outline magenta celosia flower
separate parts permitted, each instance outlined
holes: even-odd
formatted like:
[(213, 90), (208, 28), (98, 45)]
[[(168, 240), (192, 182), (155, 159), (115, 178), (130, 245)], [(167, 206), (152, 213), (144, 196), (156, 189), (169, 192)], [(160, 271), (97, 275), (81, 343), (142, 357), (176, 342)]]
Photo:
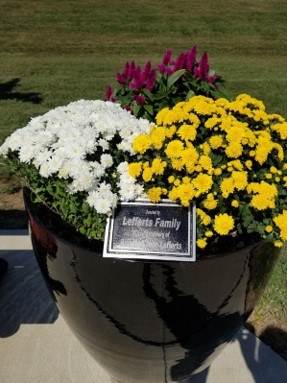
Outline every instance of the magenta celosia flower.
[(174, 70), (172, 71), (176, 71), (181, 69), (185, 69), (186, 53), (184, 53), (184, 52), (180, 54), (177, 58), (174, 65)]
[(197, 50), (196, 46), (193, 46), (188, 52), (187, 50), (185, 64), (185, 69), (191, 72), (192, 72), (196, 63), (196, 56)]
[(113, 96), (113, 90), (110, 84), (106, 89), (104, 99), (106, 101), (110, 101), (115, 102), (116, 100)]
[(151, 63), (147, 62), (142, 70), (140, 66), (138, 66), (134, 69), (132, 78), (128, 85), (130, 89), (138, 91), (145, 88), (151, 91), (153, 88), (155, 81), (156, 77), (156, 73), (154, 69), (152, 69)]
[(163, 57), (162, 64), (165, 65), (169, 65), (171, 59), (172, 53), (172, 49), (167, 49), (167, 50), (164, 55)]
[(159, 68), (160, 73), (165, 74), (168, 76), (178, 70), (185, 69), (190, 72), (193, 72), (196, 62), (196, 46), (185, 52), (183, 52), (174, 60), (176, 61), (171, 60), (172, 53), (172, 49), (168, 49), (165, 53), (162, 60), (162, 63), (158, 65), (158, 70)]
[(196, 67), (194, 72), (195, 76), (199, 78), (204, 81), (211, 83), (215, 82), (218, 78), (219, 77), (214, 74), (210, 74), (210, 72), (208, 56), (207, 52), (204, 52), (199, 62), (197, 67)]
[(170, 64), (171, 64), (172, 49), (168, 49), (165, 53), (162, 60), (162, 63), (158, 65), (158, 69), (160, 73), (164, 74), (169, 75), (172, 73), (173, 73), (173, 64), (171, 68)]
[(138, 105), (144, 105), (145, 101), (145, 97), (142, 95), (136, 95), (135, 94), (134, 99)]
[(122, 85), (127, 85), (132, 79), (136, 70), (136, 65), (135, 65), (134, 61), (130, 62), (127, 62), (125, 65), (124, 70), (122, 73), (118, 73), (117, 76), (117, 81)]
[(199, 62), (197, 67), (195, 69), (195, 73), (194, 71), (195, 76), (203, 80), (207, 80), (209, 69), (208, 56), (206, 52), (204, 52)]
[[(163, 107), (173, 105), (173, 100), (184, 100), (188, 94), (192, 91), (196, 94), (202, 94), (215, 97), (217, 90), (217, 86), (220, 82), (220, 77), (210, 70), (207, 53), (204, 53), (201, 58), (197, 58), (197, 47), (195, 46), (190, 49), (183, 52), (174, 58), (172, 56), (172, 49), (167, 49), (163, 56), (160, 64), (155, 67), (148, 61), (145, 65), (141, 66), (136, 65), (134, 61), (127, 62), (121, 72), (117, 73), (116, 77), (118, 84), (114, 91), (110, 86), (106, 91), (105, 100), (115, 101), (120, 103), (125, 109), (130, 110), (138, 117), (144, 117), (150, 119), (155, 117), (157, 112)], [(171, 75), (180, 70), (182, 71), (169, 80)]]

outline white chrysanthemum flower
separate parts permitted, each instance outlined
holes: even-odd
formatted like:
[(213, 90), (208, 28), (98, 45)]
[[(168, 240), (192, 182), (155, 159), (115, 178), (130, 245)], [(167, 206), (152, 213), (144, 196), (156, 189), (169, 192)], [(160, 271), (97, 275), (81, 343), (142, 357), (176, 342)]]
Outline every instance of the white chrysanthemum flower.
[(144, 191), (142, 185), (137, 184), (135, 178), (131, 177), (128, 172), (128, 163), (126, 162), (122, 162), (118, 167), (117, 169), (120, 175), (118, 184), (119, 192), (121, 200), (126, 201), (135, 200), (136, 198), (143, 197), (144, 195)]
[[(149, 121), (142, 119), (138, 119), (122, 108), (117, 104), (111, 102), (79, 100), (66, 106), (56, 108), (39, 117), (32, 118), (27, 126), (14, 132), (4, 143), (0, 148), (0, 155), (8, 156), (9, 150), (17, 155), (20, 162), (34, 165), (38, 170), (41, 176), (47, 178), (52, 176), (67, 180), (69, 193), (85, 192), (87, 202), (96, 209), (98, 213), (109, 214), (116, 204), (118, 196), (112, 192), (111, 185), (103, 182), (108, 176), (107, 171), (113, 170), (115, 159), (113, 151), (119, 150), (133, 155), (132, 140), (136, 135), (147, 132), (149, 128)], [(142, 193), (142, 189), (127, 172), (127, 164), (120, 166), (119, 194), (122, 199), (129, 200), (133, 199)], [(116, 150), (114, 143), (119, 142)]]
[(103, 214), (109, 215), (111, 214), (113, 209), (116, 207), (118, 199), (116, 194), (112, 193), (110, 184), (102, 183), (95, 191), (91, 191), (88, 196), (87, 198), (87, 202), (91, 207), (95, 208), (98, 213)]
[(109, 154), (104, 154), (102, 155), (101, 156), (101, 165), (106, 169), (112, 166), (113, 164), (113, 159), (111, 155)]

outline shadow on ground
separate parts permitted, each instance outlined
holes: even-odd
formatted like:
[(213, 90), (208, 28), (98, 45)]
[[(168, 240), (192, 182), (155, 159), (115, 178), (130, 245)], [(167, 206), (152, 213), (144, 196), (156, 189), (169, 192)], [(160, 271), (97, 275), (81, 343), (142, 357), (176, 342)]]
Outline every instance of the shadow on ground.
[(0, 257), (8, 260), (8, 271), (0, 283), (0, 337), (7, 337), (11, 336), (17, 332), (21, 325), (30, 324), (49, 324), (54, 322), (58, 316), (58, 310), (47, 288), (39, 269), (39, 267), (33, 255), (32, 251), (0, 251)]
[[(242, 328), (239, 332), (234, 340), (238, 342), (240, 346), (240, 350), (246, 367), (249, 371), (254, 383), (282, 383), (287, 381), (287, 363), (278, 355), (272, 352), (268, 346), (261, 341), (245, 328)], [(286, 342), (287, 333), (275, 327), (271, 327), (266, 329), (262, 336), (263, 336), (263, 340), (271, 337), (278, 337), (278, 341), (277, 344), (282, 344), (283, 338)], [(212, 375), (210, 369), (206, 369), (206, 370), (189, 379), (184, 380), (182, 383), (208, 383), (210, 374)], [(238, 360), (238, 364), (242, 365), (242, 362)], [(282, 356), (282, 347), (280, 350)], [(210, 368), (212, 369), (212, 364)]]
[(0, 83), (0, 100), (14, 100), (24, 102), (30, 102), (36, 104), (38, 104), (42, 102), (42, 97), (40, 93), (36, 92), (21, 92), (16, 90), (16, 89), (20, 84), (21, 80), (19, 78), (15, 78), (4, 83)]
[(20, 210), (16, 209), (10, 210), (1, 210), (0, 208), (0, 230), (23, 229), (28, 230), (28, 221), (27, 214), (25, 210)]
[(262, 333), (260, 335), (260, 339), (267, 344), (276, 352), (280, 354), (282, 358), (284, 358), (287, 362), (287, 332), (273, 325), (269, 325), (271, 326), (266, 327)]

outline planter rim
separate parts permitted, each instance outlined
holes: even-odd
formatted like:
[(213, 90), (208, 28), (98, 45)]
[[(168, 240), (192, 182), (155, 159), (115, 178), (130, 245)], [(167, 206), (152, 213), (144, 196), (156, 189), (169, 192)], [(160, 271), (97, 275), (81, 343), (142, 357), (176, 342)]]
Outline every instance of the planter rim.
[[(45, 227), (45, 229), (62, 242), (66, 244), (72, 244), (77, 247), (89, 251), (93, 251), (93, 245), (97, 244), (103, 248), (104, 241), (95, 239), (89, 239), (85, 236), (77, 231), (70, 225), (63, 220), (59, 215), (54, 212), (47, 206), (43, 204), (40, 204), (42, 208), (46, 209), (50, 213), (52, 217), (61, 221), (66, 228), (66, 230), (64, 231), (71, 230), (71, 233), (81, 239), (83, 241), (76, 241), (70, 240), (65, 237), (57, 232), (52, 227), (48, 226), (39, 218), (38, 214), (33, 214), (33, 207), (30, 206), (35, 204), (30, 200), (29, 195), (30, 189), (26, 187), (22, 189), (23, 191), (24, 202), (26, 210), (32, 215), (34, 220), (40, 225)], [(228, 251), (224, 251), (219, 253), (213, 253), (202, 255), (197, 258), (195, 262), (188, 262), (191, 263), (196, 263), (206, 261), (238, 254), (240, 254), (243, 249), (250, 248), (257, 246), (265, 242), (267, 242), (261, 239), (235, 250)], [(161, 260), (141, 259), (115, 258), (111, 258), (113, 262), (124, 262), (167, 263), (174, 262), (183, 263), (187, 263), (181, 261)]]

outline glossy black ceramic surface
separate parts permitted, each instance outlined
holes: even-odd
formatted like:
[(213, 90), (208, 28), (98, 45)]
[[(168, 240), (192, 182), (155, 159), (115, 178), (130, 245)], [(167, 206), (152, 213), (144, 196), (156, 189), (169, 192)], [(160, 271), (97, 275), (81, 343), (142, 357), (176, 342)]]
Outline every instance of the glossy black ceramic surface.
[(226, 343), (230, 342), (242, 323), (251, 312), (262, 291), (277, 255), (275, 248), (271, 244), (260, 242), (235, 252), (203, 258), (194, 263), (178, 262), (134, 261), (102, 258), (102, 242), (83, 241), (77, 234), (67, 227), (45, 207), (32, 204), (26, 191), (25, 196), (26, 207), (29, 213), (34, 250), (43, 274), (63, 316), (76, 335), (95, 358), (107, 371), (121, 383), (135, 382), (150, 383), (183, 382), (194, 374), (207, 368)]

